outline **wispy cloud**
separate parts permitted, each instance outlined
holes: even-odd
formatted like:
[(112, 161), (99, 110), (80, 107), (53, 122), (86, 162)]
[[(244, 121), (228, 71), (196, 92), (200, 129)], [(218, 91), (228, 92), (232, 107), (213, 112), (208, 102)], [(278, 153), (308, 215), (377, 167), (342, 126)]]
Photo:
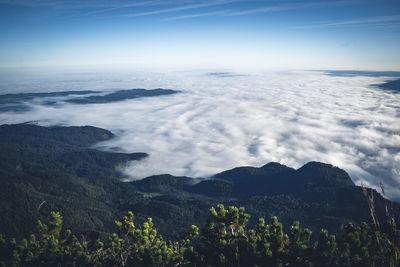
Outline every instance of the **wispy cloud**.
[[(137, 17), (154, 15), (166, 13), (190, 10), (222, 5), (238, 2), (241, 2), (245, 0), (182, 0), (178, 1), (174, 0), (145, 0), (141, 1), (119, 0), (112, 1), (102, 0), (91, 0), (83, 1), (71, 0), (67, 1), (61, 0), (0, 0), (0, 5), (8, 5), (37, 8), (47, 8), (60, 11), (80, 10), (85, 12), (84, 13), (80, 12), (76, 14), (69, 13), (69, 17), (81, 16), (82, 14), (89, 15), (100, 15), (104, 13), (118, 11), (110, 17)], [(147, 8), (147, 11), (132, 13), (127, 13), (130, 11), (135, 10), (135, 8)], [(205, 16), (205, 14), (199, 14), (198, 16)], [(173, 20), (176, 18), (166, 19), (169, 20)], [(221, 15), (222, 15), (222, 12), (217, 12)], [(191, 17), (189, 14), (187, 18)], [(196, 15), (191, 16), (196, 17)]]
[(165, 13), (175, 12), (179, 11), (195, 9), (213, 6), (228, 4), (235, 2), (238, 2), (238, 0), (221, 0), (219, 1), (205, 2), (198, 4), (187, 5), (170, 8), (153, 10), (151, 11), (135, 13), (127, 14), (121, 16), (132, 17), (147, 16), (151, 15), (155, 15)]
[[(116, 11), (121, 11), (113, 16), (134, 17), (148, 16), (204, 8), (215, 6), (227, 5), (242, 2), (250, 2), (257, 3), (272, 2), (267, 0), (256, 1), (236, 0), (197, 0), (183, 0), (179, 1), (169, 0), (144, 0), (140, 1), (118, 0), (113, 1), (101, 0), (89, 0), (85, 1), (71, 0), (16, 0), (0, 0), (0, 5), (4, 4), (29, 7), (45, 7), (59, 10), (82, 9), (88, 9), (87, 15), (93, 15)], [(354, 3), (354, 0), (351, 1), (347, 0), (304, 2), (289, 0), (287, 1), (278, 1), (279, 4), (265, 6), (244, 10), (237, 6), (230, 6), (230, 10), (221, 10), (209, 12), (204, 12), (196, 14), (188, 14), (164, 19), (167, 20), (188, 19), (197, 17), (216, 16), (241, 16), (290, 10), (329, 7), (329, 6)], [(157, 9), (131, 13), (126, 12), (136, 7), (158, 7)]]
[(194, 3), (204, 2), (205, 1), (186, 0), (182, 0), (178, 1), (174, 0), (144, 0), (140, 1), (122, 0), (116, 0), (112, 1), (104, 0), (87, 0), (83, 1), (79, 0), (0, 0), (0, 5), (3, 4), (18, 6), (33, 7), (46, 7), (56, 9), (97, 9), (94, 13), (100, 13), (114, 10), (127, 8), (140, 6), (171, 5), (180, 5)]
[(110, 2), (102, 1), (101, 0), (97, 1), (90, 1), (92, 0), (84, 1), (73, 1), (75, 0), (68, 1), (36, 0), (0, 0), (0, 4), (4, 4), (17, 6), (34, 7), (45, 7), (61, 9), (67, 8), (70, 9), (74, 9), (94, 7), (101, 8), (113, 6)]
[[(295, 27), (298, 28), (305, 29), (312, 28), (316, 28), (333, 27), (338, 26), (359, 25), (372, 25), (370, 24), (379, 25), (399, 25), (400, 19), (400, 15), (393, 15), (389, 16), (377, 16), (373, 17), (363, 18), (352, 20), (344, 20), (332, 22), (318, 23), (310, 25), (301, 26)], [(388, 22), (394, 22), (392, 23), (387, 24), (389, 23)]]
[(185, 19), (189, 19), (202, 17), (219, 16), (225, 16), (231, 12), (231, 10), (219, 10), (221, 11), (209, 12), (201, 13), (186, 15), (179, 16), (167, 18), (163, 20), (165, 21), (180, 20)]
[(115, 6), (107, 8), (104, 8), (87, 13), (90, 14), (96, 14), (114, 11), (117, 10), (132, 8), (137, 7), (141, 7), (162, 6), (169, 6), (167, 5), (181, 6), (186, 4), (201, 3), (201, 1), (186, 0), (182, 0), (178, 2), (174, 0), (155, 0), (151, 1), (146, 1), (130, 3), (115, 3)]
[(330, 1), (326, 2), (316, 2), (302, 3), (298, 2), (290, 3), (286, 3), (277, 5), (261, 7), (253, 9), (246, 10), (233, 12), (225, 15), (229, 16), (238, 16), (251, 15), (261, 13), (280, 12), (278, 11), (293, 10), (300, 9), (319, 8), (328, 7), (330, 6), (348, 4), (349, 2), (347, 1)]
[[(335, 6), (340, 5), (344, 5), (355, 2), (343, 1), (330, 1), (328, 2), (310, 2), (306, 3), (294, 2), (290, 2), (282, 3), (274, 5), (265, 6), (252, 9), (242, 10), (239, 11), (232, 8), (228, 10), (221, 10), (212, 12), (208, 12), (195, 14), (183, 15), (165, 19), (166, 20), (171, 20), (188, 19), (200, 17), (215, 16), (223, 16), (227, 17), (234, 16), (243, 16), (256, 14), (263, 13), (268, 13), (300, 9), (304, 9), (321, 8)], [(154, 13), (143, 13), (140, 15), (151, 15)], [(177, 11), (176, 9), (171, 11)]]
[(142, 2), (138, 2), (126, 4), (123, 4), (112, 7), (106, 8), (101, 9), (90, 12), (87, 14), (96, 14), (108, 12), (121, 9), (128, 8), (146, 6), (150, 6), (164, 4), (164, 1), (144, 1)]

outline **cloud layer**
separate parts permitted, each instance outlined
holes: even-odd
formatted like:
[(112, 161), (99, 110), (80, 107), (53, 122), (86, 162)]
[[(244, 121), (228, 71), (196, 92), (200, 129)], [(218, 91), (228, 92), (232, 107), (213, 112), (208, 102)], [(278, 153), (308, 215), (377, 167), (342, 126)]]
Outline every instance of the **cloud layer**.
[[(168, 88), (183, 91), (175, 95), (136, 99), (116, 103), (81, 105), (67, 103), (55, 106), (32, 105), (33, 110), (26, 113), (0, 113), (0, 123), (16, 123), (39, 120), (40, 124), (92, 125), (108, 129), (116, 133), (117, 139), (98, 145), (103, 149), (117, 149), (127, 152), (147, 152), (151, 156), (144, 161), (119, 166), (129, 179), (138, 179), (154, 174), (166, 173), (199, 177), (205, 177), (230, 168), (243, 165), (260, 166), (272, 160), (293, 167), (299, 167), (306, 162), (314, 160), (333, 164), (347, 170), (355, 182), (363, 181), (369, 186), (378, 187), (381, 179), (392, 198), (400, 200), (400, 96), (368, 85), (383, 83), (388, 78), (368, 76), (330, 76), (320, 72), (293, 71), (291, 72), (241, 73), (212, 72), (196, 73), (192, 72), (109, 74), (73, 74), (41, 78), (32, 83), (20, 78), (18, 82), (8, 81), (1, 89), (8, 94), (13, 87), (21, 91), (33, 91), (29, 84), (33, 84), (36, 92), (40, 91), (125, 89), (132, 88)], [(211, 73), (223, 73), (223, 75), (208, 75)]]

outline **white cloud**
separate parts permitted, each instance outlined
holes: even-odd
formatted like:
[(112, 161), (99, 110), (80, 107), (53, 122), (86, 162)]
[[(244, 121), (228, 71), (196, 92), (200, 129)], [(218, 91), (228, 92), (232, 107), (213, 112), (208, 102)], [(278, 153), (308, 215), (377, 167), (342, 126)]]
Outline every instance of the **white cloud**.
[(399, 25), (400, 17), (400, 15), (394, 15), (390, 16), (380, 16), (361, 18), (354, 20), (345, 20), (332, 22), (318, 23), (312, 25), (302, 26), (295, 27), (298, 28), (306, 29), (315, 28), (320, 28), (329, 27), (342, 26), (357, 25), (361, 25), (368, 26), (375, 25), (380, 26), (378, 25), (386, 26), (390, 25), (394, 26), (395, 25)]
[(41, 124), (92, 125), (112, 130), (119, 137), (100, 145), (108, 147), (117, 147), (127, 152), (146, 152), (151, 155), (146, 161), (129, 164), (122, 169), (133, 180), (154, 174), (169, 173), (174, 175), (207, 176), (236, 166), (247, 165), (259, 166), (271, 161), (276, 161), (296, 168), (311, 160), (331, 163), (348, 171), (355, 182), (363, 181), (370, 186), (380, 187), (378, 181), (382, 180), (390, 196), (400, 200), (400, 95), (370, 87), (369, 84), (378, 84), (385, 80), (381, 77), (335, 77), (316, 72), (293, 71), (284, 72), (250, 73), (246, 76), (225, 76), (221, 77), (192, 72), (158, 73), (103, 74), (99, 73), (58, 76), (54, 79), (47, 77), (31, 83), (18, 76), (20, 81), (3, 83), (9, 88), (17, 88), (21, 91), (83, 90), (98, 90), (114, 88), (163, 88), (183, 90), (181, 94), (151, 98), (143, 98), (116, 103), (93, 105), (79, 105), (67, 104), (53, 107), (37, 106), (30, 112), (21, 114), (0, 113), (0, 123), (15, 123), (41, 119)]
[(226, 16), (240, 16), (257, 14), (262, 13), (267, 13), (285, 11), (291, 10), (306, 9), (323, 8), (340, 5), (347, 5), (351, 3), (348, 1), (326, 1), (324, 2), (318, 1), (314, 2), (297, 2), (281, 3), (277, 5), (272, 5), (251, 9), (231, 12)]
[[(0, 4), (6, 4), (19, 6), (36, 7), (47, 7), (57, 9), (99, 9), (103, 12), (110, 11), (116, 9), (120, 9), (133, 7), (140, 6), (149, 6), (160, 5), (175, 4), (178, 2), (171, 0), (147, 0), (133, 2), (129, 0), (116, 0), (112, 1), (104, 0), (88, 0), (84, 1), (76, 0), (0, 0)], [(182, 0), (180, 4), (190, 3), (194, 2), (189, 0), (187, 1)]]
[(208, 7), (213, 6), (223, 5), (232, 3), (236, 1), (237, 3), (237, 0), (219, 0), (215, 1), (207, 2), (202, 2), (194, 4), (188, 5), (183, 5), (175, 7), (170, 8), (158, 9), (144, 12), (127, 14), (124, 14), (121, 16), (132, 17), (146, 16), (153, 15), (175, 12), (180, 11), (196, 9)]

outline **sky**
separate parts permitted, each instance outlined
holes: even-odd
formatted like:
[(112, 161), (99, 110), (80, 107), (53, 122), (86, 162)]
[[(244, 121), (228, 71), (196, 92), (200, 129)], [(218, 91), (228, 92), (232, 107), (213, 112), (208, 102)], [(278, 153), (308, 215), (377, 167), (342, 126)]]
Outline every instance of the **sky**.
[(0, 0), (0, 69), (10, 69), (72, 67), (126, 67), (140, 69), (199, 69), (203, 68), (262, 69), (347, 69), (370, 70), (400, 70), (400, 2), (396, 0), (313, 0), (309, 1), (291, 0), (180, 0), (141, 0), (135, 1), (111, 0)]

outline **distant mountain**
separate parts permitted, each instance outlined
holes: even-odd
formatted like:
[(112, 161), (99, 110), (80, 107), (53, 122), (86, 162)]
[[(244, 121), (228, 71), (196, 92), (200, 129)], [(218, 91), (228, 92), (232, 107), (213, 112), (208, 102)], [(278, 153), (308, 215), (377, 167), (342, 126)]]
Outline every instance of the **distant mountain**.
[(8, 111), (12, 111), (16, 112), (21, 111), (25, 111), (29, 110), (29, 106), (26, 104), (34, 100), (41, 99), (39, 100), (48, 99), (44, 103), (48, 105), (53, 105), (57, 103), (54, 99), (60, 100), (66, 97), (85, 95), (94, 94), (98, 94), (102, 92), (98, 91), (93, 91), (87, 90), (85, 91), (70, 91), (54, 92), (32, 93), (5, 94), (0, 95), (0, 111), (4, 112)]
[(249, 76), (245, 74), (240, 74), (232, 72), (208, 72), (210, 73), (206, 73), (206, 75), (211, 76), (212, 76), (220, 78), (227, 78), (234, 77)]
[(349, 70), (321, 70), (325, 73), (330, 76), (345, 77), (365, 76), (370, 77), (400, 77), (400, 72), (398, 71), (369, 71)]
[(52, 106), (66, 102), (78, 104), (93, 104), (108, 103), (143, 97), (153, 97), (174, 94), (180, 92), (175, 90), (156, 88), (158, 89), (134, 89), (122, 90), (111, 92), (92, 91), (88, 90), (84, 91), (65, 91), (59, 92), (37, 93), (28, 93), (8, 94), (0, 95), (0, 111), (5, 112), (9, 111), (18, 112), (26, 111), (30, 109), (29, 104), (36, 104)]
[[(290, 225), (297, 218), (314, 231), (318, 232), (322, 228), (326, 228), (332, 231), (337, 231), (350, 221), (357, 223), (370, 220), (369, 209), (366, 199), (362, 192), (361, 187), (355, 186), (348, 174), (343, 170), (328, 164), (317, 162), (310, 162), (296, 170), (280, 164), (271, 162), (259, 168), (253, 167), (240, 167), (217, 174), (211, 179), (197, 180), (195, 184), (185, 177), (175, 177), (164, 174), (161, 185), (154, 186), (154, 177), (146, 178), (140, 181), (132, 182), (134, 186), (151, 183), (153, 187), (140, 187), (141, 191), (148, 193), (164, 193), (168, 191), (170, 196), (190, 198), (187, 193), (197, 196), (203, 196), (214, 203), (221, 202), (227, 205), (245, 206), (255, 218), (277, 216), (283, 221)], [(375, 190), (368, 189), (370, 193), (374, 191), (376, 211), (380, 220), (385, 220), (385, 204), (391, 205)], [(399, 204), (393, 204), (393, 210), (396, 214), (400, 214), (400, 208)], [(169, 184), (174, 187), (166, 189), (165, 184)], [(148, 209), (152, 209), (149, 204)], [(158, 214), (148, 214), (154, 216)], [(180, 189), (181, 193), (177, 194)]]
[(376, 85), (377, 86), (380, 88), (393, 91), (396, 92), (400, 92), (400, 79), (395, 79), (397, 80), (392, 80), (385, 83)]
[(69, 99), (65, 101), (68, 102), (79, 104), (107, 103), (120, 101), (142, 97), (152, 97), (156, 96), (169, 95), (173, 94), (178, 93), (178, 91), (167, 89), (163, 89), (159, 88), (157, 89), (148, 90), (144, 89), (138, 89), (122, 90), (111, 93), (104, 95), (98, 95), (88, 96), (79, 98)]
[(324, 73), (330, 76), (339, 77), (353, 77), (357, 76), (378, 77), (387, 77), (396, 78), (398, 79), (388, 81), (382, 84), (374, 84), (372, 85), (385, 90), (389, 90), (395, 92), (400, 92), (400, 72), (398, 71), (368, 71), (346, 70), (323, 70)]
[[(178, 177), (166, 174), (150, 176), (142, 180), (130, 182), (121, 182), (122, 175), (116, 169), (117, 165), (130, 160), (139, 160), (147, 156), (143, 153), (109, 153), (89, 148), (92, 144), (113, 138), (113, 134), (109, 131), (90, 126), (80, 127), (42, 127), (34, 125), (0, 125), (0, 211), (2, 215), (0, 222), (1, 233), (7, 236), (23, 237), (32, 232), (38, 219), (45, 219), (50, 211), (60, 211), (64, 218), (65, 227), (70, 228), (76, 233), (86, 233), (93, 229), (98, 230), (103, 235), (108, 235), (116, 230), (114, 220), (129, 210), (134, 212), (136, 222), (141, 223), (148, 217), (152, 217), (158, 229), (166, 238), (177, 239), (193, 224), (201, 225), (207, 216), (207, 208), (222, 202), (226, 206), (244, 206), (251, 215), (250, 225), (254, 225), (259, 217), (268, 218), (275, 215), (288, 227), (293, 221), (300, 220), (303, 226), (308, 227), (317, 234), (322, 227), (332, 231), (337, 231), (350, 221), (357, 223), (371, 220), (367, 201), (360, 187), (354, 185), (349, 176), (345, 171), (331, 165), (317, 162), (310, 162), (297, 170), (277, 163), (269, 163), (261, 167), (239, 167), (219, 173), (209, 179), (196, 179), (188, 177)], [(374, 201), (378, 220), (385, 220), (385, 204), (389, 203), (374, 190), (368, 189), (368, 193), (374, 192)], [(391, 207), (395, 216), (400, 215), (400, 206), (394, 202)]]
[(24, 93), (10, 94), (6, 94), (0, 95), (0, 104), (10, 104), (19, 102), (28, 101), (37, 98), (61, 97), (63, 97), (75, 95), (79, 95), (98, 94), (102, 92), (98, 91), (84, 90), (86, 91), (70, 91), (54, 92), (32, 93)]
[[(222, 187), (224, 188), (223, 193), (225, 196), (238, 197), (246, 197), (262, 195), (294, 194), (298, 192), (311, 191), (318, 188), (338, 188), (355, 186), (348, 174), (344, 171), (331, 165), (315, 162), (311, 162), (296, 170), (277, 163), (269, 163), (259, 168), (251, 167), (241, 167), (226, 171), (215, 175), (213, 180), (209, 180), (203, 181), (193, 187), (194, 192), (201, 193), (207, 195), (213, 194), (210, 192), (220, 192)], [(199, 189), (204, 187), (204, 191)], [(225, 182), (219, 181), (224, 179)]]

